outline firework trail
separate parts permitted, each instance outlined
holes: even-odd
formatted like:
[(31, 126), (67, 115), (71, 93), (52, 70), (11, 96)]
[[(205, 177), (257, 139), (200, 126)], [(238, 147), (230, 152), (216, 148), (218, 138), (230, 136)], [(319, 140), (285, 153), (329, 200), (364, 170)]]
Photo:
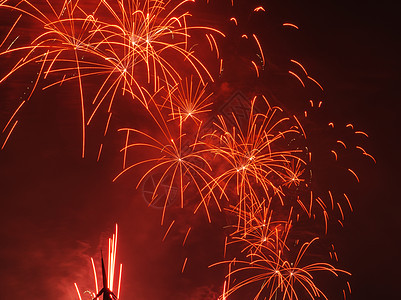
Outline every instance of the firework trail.
[[(114, 295), (113, 291), (116, 291), (117, 294), (115, 295), (119, 300), (120, 296), (121, 283), (122, 271), (122, 264), (120, 264), (119, 268), (117, 285), (117, 289), (115, 289), (116, 265), (117, 242), (118, 238), (118, 226), (116, 223), (115, 232), (112, 237), (108, 239), (107, 265), (105, 272), (102, 276), (106, 276), (107, 277), (102, 279), (104, 280), (107, 278), (106, 284), (103, 288), (108, 290)], [(91, 261), (93, 272), (95, 291), (85, 291), (85, 294), (89, 294), (91, 298), (98, 298), (99, 292), (100, 291), (99, 286), (97, 273), (94, 260), (91, 256)], [(78, 283), (74, 283), (77, 294), (80, 300), (82, 299), (82, 296), (77, 284)], [(102, 258), (102, 269), (103, 267), (103, 256)]]

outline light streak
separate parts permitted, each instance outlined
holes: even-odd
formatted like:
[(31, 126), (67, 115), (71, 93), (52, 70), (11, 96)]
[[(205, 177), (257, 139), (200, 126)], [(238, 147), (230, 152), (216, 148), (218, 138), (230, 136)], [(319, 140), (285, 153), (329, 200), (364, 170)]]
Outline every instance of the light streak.
[(5, 131), (20, 109), (24, 104), (27, 101), (23, 100), (25, 101), (22, 101), (20, 105), (18, 107), (14, 112), (12, 116), (10, 118), (6, 125), (4, 127), (2, 132), (4, 133), (4, 131)]
[(258, 67), (254, 61), (251, 61), (251, 62), (253, 65), (256, 72), (257, 77), (259, 77), (259, 72)]
[[(109, 289), (110, 292), (113, 292), (115, 273), (117, 247), (118, 231), (118, 225), (116, 224), (114, 233), (111, 238), (108, 239), (108, 245), (109, 245), (107, 257), (107, 264), (105, 270), (107, 278), (107, 283), (106, 281), (107, 286), (103, 287), (104, 288)], [(94, 261), (92, 257), (90, 258), (93, 272), (95, 289), (96, 293), (90, 292), (93, 298), (99, 293), (99, 288), (98, 284), (97, 273)], [(117, 287), (117, 297), (119, 300), (122, 275), (122, 264), (120, 264)], [(82, 299), (80, 292), (76, 283), (74, 283), (77, 294), (80, 300)]]
[(338, 157), (337, 153), (333, 150), (330, 151), (334, 154), (335, 158), (336, 161), (338, 158)]
[(183, 241), (182, 246), (184, 246), (191, 230), (192, 228), (193, 227), (189, 227), (187, 231)]
[(356, 179), (358, 183), (360, 182), (358, 176), (357, 175), (353, 170), (349, 169), (348, 170)]
[(120, 296), (121, 285), (122, 271), (123, 266), (121, 263), (120, 265), (119, 275), (118, 284), (117, 297), (119, 300)]
[(76, 283), (74, 283), (75, 288), (77, 293), (80, 300), (82, 300), (82, 298), (78, 287)]
[[(344, 220), (345, 219), (344, 216), (343, 210), (340, 204), (340, 203), (337, 202), (336, 204), (337, 204), (339, 210), (341, 215), (341, 219)], [(342, 226), (344, 225), (340, 222), (340, 223)]]
[(298, 30), (299, 28), (299, 27), (291, 23), (283, 23), (283, 26), (287, 26), (292, 27)]
[(261, 11), (265, 12), (265, 9), (261, 6), (257, 7), (253, 10), (256, 12)]
[(91, 261), (93, 272), (95, 285), (95, 289), (96, 295), (97, 295), (99, 291), (98, 284), (97, 275), (95, 266), (93, 258), (91, 256)]
[(14, 124), (10, 130), (5, 140), (2, 145), (1, 150), (3, 150), (11, 134), (16, 126), (18, 122), (18, 120), (16, 120)]
[(163, 241), (164, 241), (171, 229), (175, 222), (175, 220), (173, 220), (169, 226), (162, 240)]
[(345, 193), (343, 194), (345, 199), (346, 199), (352, 213), (353, 209), (351, 203), (347, 195)]
[(304, 72), (307, 77), (308, 74), (306, 70), (302, 64), (295, 60), (291, 59), (290, 61), (296, 64), (301, 67), (301, 68)]
[(317, 85), (318, 85), (319, 88), (323, 91), (325, 90), (323, 88), (318, 81), (308, 75), (307, 78), (312, 81)]
[(341, 140), (337, 140), (337, 143), (341, 144), (346, 150), (347, 148), (346, 144), (342, 141)]
[(181, 268), (181, 273), (183, 273), (185, 269), (188, 259), (188, 257), (186, 257), (183, 263), (182, 270)]
[(101, 161), (100, 160), (101, 155), (103, 147), (103, 144), (100, 144), (97, 157), (97, 162)]
[(369, 137), (368, 134), (362, 131), (355, 131), (355, 134), (361, 134), (367, 137)]
[(261, 54), (262, 60), (262, 65), (264, 68), (265, 64), (265, 57), (263, 51), (263, 50), (259, 41), (259, 40), (255, 34), (253, 34), (253, 36), (258, 46), (260, 54)]
[(290, 71), (288, 71), (289, 73), (290, 74), (294, 76), (294, 77), (298, 79), (298, 81), (303, 85), (301, 86), (305, 87), (305, 85), (301, 78), (296, 74), (294, 72)]
[[(3, 41), (0, 45), (1, 48), (5, 42), (17, 24), (20, 19), (21, 19), (22, 15), (21, 13), (20, 15), (17, 19), (12, 26), (3, 40)], [(0, 3), (0, 5), (2, 4), (4, 3)]]
[(371, 155), (365, 152), (364, 154), (363, 152), (363, 155), (367, 156), (373, 160), (375, 164), (376, 162), (375, 158)]

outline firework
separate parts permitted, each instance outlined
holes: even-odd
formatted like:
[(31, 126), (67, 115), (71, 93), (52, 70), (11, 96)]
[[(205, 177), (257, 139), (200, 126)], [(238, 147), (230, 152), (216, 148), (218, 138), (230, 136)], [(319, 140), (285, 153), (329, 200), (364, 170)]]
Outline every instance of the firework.
[[(118, 300), (120, 298), (120, 294), (122, 271), (122, 264), (120, 264), (117, 285), (117, 289), (115, 289), (116, 261), (117, 246), (118, 232), (118, 226), (116, 223), (115, 232), (112, 237), (108, 239), (108, 248), (107, 263), (107, 267), (103, 269), (103, 256), (102, 259), (102, 268), (104, 272), (103, 275), (107, 278), (103, 278), (103, 283), (107, 284), (102, 288), (109, 291), (114, 295), (113, 291), (117, 290), (116, 291), (116, 296)], [(93, 258), (91, 258), (91, 262), (93, 271), (95, 291), (86, 291), (85, 293), (89, 294), (93, 298), (98, 298), (100, 290), (99, 288), (97, 272)], [(79, 299), (82, 299), (81, 293), (79, 290), (77, 283), (74, 283)]]
[(163, 105), (163, 108), (167, 104), (172, 105), (171, 112), (171, 119), (173, 120), (178, 119), (183, 122), (191, 118), (196, 124), (196, 126), (200, 126), (203, 120), (202, 116), (210, 112), (212, 103), (210, 99), (213, 94), (205, 92), (207, 87), (200, 80), (196, 85), (196, 83), (191, 75), (191, 78), (187, 78), (183, 80), (173, 88), (170, 94), (166, 97), (166, 101)]
[[(115, 1), (101, 0), (85, 5), (78, 0), (36, 4), (26, 0), (17, 2), (0, 0), (0, 7), (16, 14), (15, 21), (0, 42), (0, 57), (17, 57), (12, 66), (0, 79), (0, 83), (5, 82), (30, 65), (37, 69), (29, 93), (22, 99), (3, 129), (2, 150), (18, 124), (18, 114), (38, 89), (47, 89), (71, 83), (79, 95), (82, 133), (82, 158), (85, 154), (86, 129), (102, 112), (108, 115), (103, 134), (107, 133), (118, 100), (127, 98), (141, 114), (141, 124), (127, 125), (119, 130), (124, 136), (125, 142), (121, 150), (123, 157), (122, 170), (115, 176), (114, 181), (135, 171), (139, 176), (135, 177), (137, 188), (151, 178), (153, 184), (148, 205), (162, 206), (161, 224), (165, 220), (167, 208), (178, 198), (180, 208), (191, 207), (195, 213), (203, 208), (211, 223), (210, 207), (214, 205), (225, 214), (229, 221), (224, 253), (227, 249), (236, 251), (235, 258), (222, 262), (230, 266), (224, 284), (221, 300), (248, 288), (253, 290), (253, 299), (309, 299), (328, 298), (314, 281), (315, 273), (324, 272), (337, 276), (349, 273), (324, 262), (304, 263), (307, 250), (318, 238), (299, 245), (299, 239), (292, 245), (288, 236), (297, 229), (297, 222), (306, 215), (311, 223), (316, 221), (317, 210), (323, 215), (327, 234), (329, 216), (338, 216), (338, 222), (343, 225), (347, 206), (353, 211), (348, 195), (335, 189), (319, 186), (315, 177), (318, 162), (306, 145), (310, 141), (308, 128), (304, 128), (304, 121), (278, 107), (271, 105), (265, 96), (256, 96), (246, 103), (245, 121), (234, 111), (229, 115), (218, 115), (213, 122), (205, 118), (211, 115), (213, 94), (208, 92), (215, 75), (208, 68), (209, 61), (200, 59), (204, 45), (197, 46), (199, 39), (207, 40), (214, 60), (220, 64), (219, 75), (224, 71), (218, 37), (225, 37), (222, 32), (212, 27), (188, 25), (191, 15), (185, 6), (195, 0), (119, 0)], [(252, 44), (254, 51), (246, 61), (261, 81), (269, 59), (263, 50), (264, 42), (255, 34), (241, 32), (243, 40)], [(312, 86), (321, 94), (323, 87), (298, 60), (290, 59), (292, 69), (285, 72), (300, 89), (307, 90)], [(376, 161), (361, 145), (339, 138), (325, 148), (336, 165), (352, 149), (371, 161)], [(106, 283), (103, 288), (112, 293), (115, 288), (117, 227), (109, 243)], [(32, 38), (28, 43), (19, 38), (19, 25), (26, 16), (33, 22)], [(303, 116), (310, 119), (313, 111), (322, 107), (322, 102), (309, 99)], [(94, 291), (87, 292), (92, 298), (100, 295), (94, 259), (91, 259), (95, 285)], [(354, 183), (361, 179), (353, 166), (341, 168)], [(349, 124), (340, 129), (351, 131), (353, 142), (356, 136), (364, 138), (368, 135)], [(292, 30), (300, 28), (292, 23), (280, 23), (286, 28)], [(117, 295), (119, 299), (122, 268), (120, 264)], [(174, 219), (163, 236), (164, 242), (175, 223)], [(185, 257), (182, 267), (182, 273), (192, 259)], [(266, 10), (260, 5), (251, 11), (260, 14)], [(239, 19), (232, 17), (230, 21), (239, 29)], [(338, 261), (337, 254), (332, 244), (331, 257)], [(184, 246), (192, 227), (188, 228), (182, 244)], [(331, 122), (328, 129), (339, 128)], [(77, 297), (82, 298), (76, 283)], [(103, 143), (99, 148), (98, 161), (101, 154)], [(213, 129), (205, 125), (209, 121)], [(95, 83), (95, 88), (87, 88)]]
[[(226, 278), (239, 278), (237, 282), (234, 286), (230, 287), (220, 299), (224, 299), (235, 292), (247, 286), (252, 286), (254, 293), (253, 299), (279, 299), (303, 299), (307, 298), (314, 299), (322, 298), (327, 299), (326, 295), (315, 285), (313, 274), (317, 272), (328, 272), (337, 277), (340, 273), (350, 275), (350, 273), (336, 268), (328, 263), (320, 262), (302, 265), (301, 261), (311, 244), (319, 238), (315, 238), (309, 242), (304, 243), (300, 248), (293, 263), (286, 259), (284, 252), (280, 250), (274, 254), (269, 248), (267, 252), (264, 247), (259, 248), (259, 251), (249, 253), (245, 260), (235, 260), (224, 262), (230, 264), (230, 271)], [(242, 273), (245, 276), (241, 277)]]
[[(31, 97), (40, 80), (52, 76), (53, 82), (43, 86), (46, 88), (72, 81), (77, 83), (80, 97), (82, 132), (82, 157), (85, 152), (85, 130), (101, 107), (111, 116), (113, 105), (117, 95), (127, 95), (147, 107), (150, 95), (162, 89), (170, 90), (181, 81), (183, 72), (192, 71), (204, 85), (205, 79), (213, 81), (213, 77), (203, 63), (197, 58), (190, 42), (191, 38), (190, 33), (196, 31), (205, 32), (210, 36), (216, 34), (224, 36), (221, 32), (211, 27), (187, 26), (187, 20), (190, 16), (188, 12), (182, 12), (184, 4), (193, 1), (185, 0), (175, 5), (170, 1), (157, 0), (153, 1), (122, 0), (114, 2), (100, 1), (90, 8), (82, 6), (79, 1), (64, 1), (59, 9), (47, 0), (46, 5), (36, 5), (26, 0), (24, 0), (13, 6), (3, 2), (0, 7), (31, 17), (39, 25), (38, 32), (29, 44), (13, 47), (13, 41), (0, 55), (18, 55), (22, 57), (0, 81), (4, 81), (19, 70), (30, 64), (37, 64), (39, 68), (32, 91), (12, 116), (6, 127), (10, 124), (24, 103)], [(85, 99), (85, 82), (96, 79), (100, 84), (90, 106)], [(2, 44), (6, 44), (8, 38), (17, 27), (20, 16), (7, 34)], [(105, 130), (107, 134), (108, 122)]]
[[(281, 204), (284, 204), (284, 192), (282, 187), (288, 183), (290, 178), (296, 179), (301, 174), (301, 170), (306, 164), (301, 157), (302, 151), (288, 144), (291, 140), (302, 135), (300, 128), (296, 123), (292, 123), (288, 117), (281, 117), (282, 110), (277, 107), (271, 107), (263, 95), (262, 98), (267, 106), (267, 112), (259, 113), (255, 111), (256, 96), (251, 102), (251, 106), (247, 125), (240, 124), (237, 117), (233, 114), (234, 127), (230, 128), (223, 117), (219, 115), (219, 123), (215, 124), (217, 129), (213, 133), (205, 135), (206, 144), (211, 152), (221, 159), (226, 168), (218, 175), (212, 183), (211, 190), (216, 189), (220, 191), (220, 195), (228, 197), (230, 187), (234, 185), (235, 194), (239, 200), (238, 207), (243, 207), (245, 212), (248, 201), (270, 200), (274, 197), (279, 197)], [(288, 165), (294, 164), (299, 167), (296, 173)]]
[[(152, 114), (159, 135), (151, 134), (132, 128), (123, 128), (119, 130), (126, 133), (126, 143), (122, 151), (125, 157), (136, 148), (140, 148), (145, 149), (147, 157), (136, 162), (128, 165), (124, 158), (123, 169), (114, 179), (115, 181), (121, 176), (129, 171), (142, 165), (147, 166), (146, 171), (140, 178), (137, 187), (141, 184), (146, 177), (153, 174), (160, 174), (154, 187), (149, 204), (162, 195), (162, 205), (163, 209), (162, 218), (162, 225), (164, 218), (166, 209), (177, 195), (180, 200), (180, 207), (184, 208), (185, 197), (186, 191), (193, 193), (200, 198), (199, 202), (205, 209), (210, 221), (207, 203), (210, 198), (210, 193), (207, 193), (207, 188), (214, 179), (211, 174), (211, 167), (209, 162), (204, 156), (205, 150), (199, 147), (198, 134), (190, 135), (183, 131), (183, 123), (184, 121), (182, 116), (170, 122), (166, 122), (164, 118), (159, 115)], [(156, 105), (153, 105), (157, 113), (160, 113)], [(136, 141), (132, 143), (128, 142), (131, 138)]]
[(257, 253), (264, 249), (265, 253), (267, 250), (273, 253), (277, 253), (285, 248), (286, 241), (289, 231), (292, 228), (291, 211), (287, 220), (279, 220), (277, 217), (273, 216), (273, 210), (263, 204), (258, 207), (248, 208), (245, 212), (235, 208), (229, 209), (228, 212), (239, 218), (237, 225), (232, 226), (235, 230), (230, 235), (231, 241), (227, 243), (227, 245), (240, 244), (241, 253)]

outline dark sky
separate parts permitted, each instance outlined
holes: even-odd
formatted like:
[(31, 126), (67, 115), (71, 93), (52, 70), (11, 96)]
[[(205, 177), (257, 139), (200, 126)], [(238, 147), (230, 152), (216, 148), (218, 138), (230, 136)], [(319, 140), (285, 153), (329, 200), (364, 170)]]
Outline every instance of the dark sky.
[[(105, 239), (112, 234), (116, 221), (120, 227), (118, 260), (124, 264), (122, 298), (127, 300), (192, 299), (215, 299), (213, 293), (221, 288), (223, 277), (222, 269), (207, 269), (208, 265), (221, 259), (223, 241), (221, 227), (225, 220), (217, 220), (209, 225), (202, 215), (185, 222), (188, 210), (172, 212), (178, 217), (177, 225), (165, 243), (161, 241), (168, 226), (160, 226), (160, 210), (147, 207), (140, 190), (135, 189), (136, 182), (127, 176), (113, 183), (113, 179), (121, 168), (122, 159), (118, 152), (123, 143), (122, 134), (113, 132), (106, 138), (104, 152), (100, 162), (95, 162), (99, 139), (88, 138), (87, 158), (80, 158), (80, 122), (78, 94), (66, 87), (42, 91), (38, 90), (21, 114), (19, 123), (4, 150), (0, 151), (0, 198), (1, 208), (0, 287), (2, 299), (77, 299), (73, 285), (76, 281), (81, 288), (92, 288), (89, 256), (99, 259), (99, 248), (105, 249)], [(399, 126), (396, 120), (399, 111), (400, 89), (399, 61), (400, 43), (395, 5), (390, 1), (373, 4), (361, 1), (338, 1), (329, 3), (320, 1), (255, 1), (251, 2), (237, 1), (233, 10), (229, 0), (211, 0), (209, 6), (195, 4), (194, 15), (235, 36), (226, 17), (235, 16), (242, 22), (242, 31), (257, 33), (273, 69), (269, 76), (259, 81), (260, 86), (265, 80), (280, 102), (296, 111), (297, 104), (288, 99), (297, 94), (278, 79), (267, 80), (286, 72), (284, 60), (295, 59), (300, 60), (325, 88), (324, 100), (327, 105), (323, 118), (345, 124), (350, 123), (370, 135), (364, 146), (377, 160), (376, 166), (369, 162), (356, 164), (361, 183), (351, 190), (354, 213), (347, 215), (344, 229), (335, 231), (333, 236), (342, 267), (351, 272), (352, 295), (348, 299), (394, 299), (398, 293), (400, 240), (399, 161)], [(0, 125), (6, 124), (16, 99), (22, 96), (31, 75), (29, 68), (0, 85)], [(244, 74), (244, 83), (238, 85), (238, 73), (224, 78), (234, 89), (244, 90), (249, 81)], [(223, 52), (231, 59), (248, 55), (247, 49), (230, 55), (231, 40), (222, 41)], [(187, 247), (179, 246), (190, 221), (195, 226)], [(299, 25), (299, 31), (284, 30), (277, 25), (289, 22)], [(258, 4), (263, 5), (267, 12), (262, 16), (255, 16), (251, 10)], [(8, 58), (0, 57), (1, 75), (6, 72)], [(187, 271), (181, 275), (182, 263), (188, 257)], [(117, 117), (112, 129), (120, 127)], [(1, 38), (5, 33), (5, 26), (1, 26)], [(124, 118), (126, 112), (117, 116)]]

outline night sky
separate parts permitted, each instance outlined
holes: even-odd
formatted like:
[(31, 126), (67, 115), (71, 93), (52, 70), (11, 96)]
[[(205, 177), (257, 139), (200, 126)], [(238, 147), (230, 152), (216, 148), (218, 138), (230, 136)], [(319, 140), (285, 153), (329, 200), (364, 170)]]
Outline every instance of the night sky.
[[(92, 288), (92, 273), (89, 256), (100, 262), (100, 249), (106, 249), (106, 239), (113, 233), (116, 222), (120, 228), (117, 261), (124, 264), (121, 298), (127, 300), (216, 299), (222, 288), (225, 268), (207, 268), (211, 264), (222, 259), (224, 215), (215, 212), (213, 221), (210, 225), (203, 214), (192, 216), (190, 209), (172, 210), (167, 222), (160, 227), (161, 210), (148, 207), (143, 198), (141, 189), (136, 189), (137, 181), (126, 175), (112, 183), (122, 166), (122, 157), (118, 150), (123, 146), (124, 136), (116, 130), (128, 124), (127, 117), (131, 111), (127, 103), (122, 103), (111, 126), (111, 133), (103, 139), (96, 124), (88, 129), (86, 158), (81, 159), (80, 105), (78, 91), (66, 86), (36, 92), (19, 116), (19, 123), (0, 155), (0, 239), (0, 299), (77, 299), (74, 282), (83, 290)], [(339, 124), (351, 124), (369, 134), (369, 139), (363, 141), (364, 148), (376, 158), (376, 165), (369, 160), (354, 162), (361, 182), (350, 189), (354, 213), (347, 213), (343, 229), (335, 228), (330, 234), (340, 259), (339, 266), (351, 272), (352, 294), (346, 299), (396, 299), (399, 292), (399, 276), (401, 245), (399, 232), (401, 228), (399, 192), (399, 126), (397, 121), (400, 105), (400, 34), (397, 11), (392, 1), (371, 4), (361, 1), (325, 1), (237, 1), (232, 9), (229, 0), (211, 0), (208, 5), (202, 0), (192, 6), (194, 18), (227, 32), (228, 38), (221, 40), (222, 56), (241, 64), (241, 59), (253, 53), (251, 49), (239, 49), (230, 17), (235, 15), (241, 22), (241, 30), (247, 33), (256, 32), (266, 53), (267, 66), (271, 68), (255, 85), (257, 90), (270, 92), (283, 107), (302, 115), (297, 99), (303, 96), (298, 83), (287, 74), (289, 58), (301, 61), (326, 90), (321, 97), (326, 105), (318, 124), (333, 121)], [(31, 68), (27, 68), (0, 84), (0, 126), (4, 126), (31, 79)], [(251, 91), (254, 73), (251, 68), (240, 74), (238, 68), (226, 66), (228, 71), (211, 88), (219, 94)], [(2, 40), (13, 21), (7, 21), (7, 13), (1, 12), (0, 35)], [(10, 69), (10, 55), (0, 58), (2, 76)], [(180, 246), (189, 223), (194, 227), (186, 247)], [(178, 223), (163, 243), (163, 237), (173, 216)], [(96, 161), (99, 141), (105, 144), (100, 162)], [(285, 21), (299, 25), (299, 30), (280, 27)], [(252, 9), (262, 4), (267, 12), (256, 16)], [(328, 293), (329, 299), (342, 299), (341, 289), (338, 294)], [(185, 272), (181, 275), (181, 267), (186, 256), (188, 260)], [(146, 127), (146, 121), (136, 119), (138, 126)]]

